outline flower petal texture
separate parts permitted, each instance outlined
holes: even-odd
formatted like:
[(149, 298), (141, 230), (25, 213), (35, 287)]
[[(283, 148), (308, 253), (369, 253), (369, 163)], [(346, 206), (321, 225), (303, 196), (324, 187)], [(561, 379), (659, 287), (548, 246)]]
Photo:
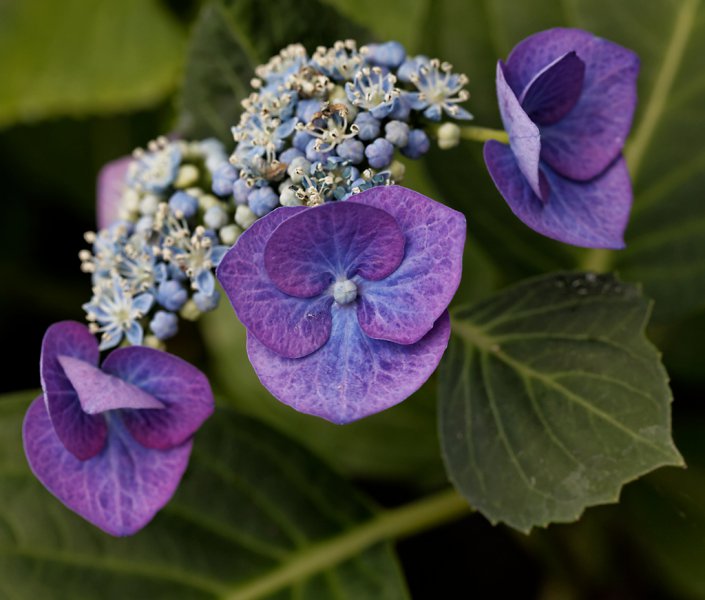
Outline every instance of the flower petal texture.
[(579, 246), (620, 248), (624, 246), (623, 235), (628, 220), (632, 199), (631, 183), (624, 159), (620, 158), (597, 179), (587, 183), (576, 182), (562, 177), (548, 167), (544, 167), (544, 173), (552, 192), (547, 203), (540, 202), (521, 173), (510, 148), (496, 141), (485, 143), (484, 157), (495, 184), (515, 215), (537, 232), (554, 239)]
[(447, 345), (450, 332), (447, 308), (460, 282), (466, 222), (462, 214), (401, 186), (378, 186), (354, 195), (350, 199), (307, 208), (278, 208), (248, 229), (224, 258), (217, 271), (218, 278), (248, 333), (248, 355), (261, 381), (280, 401), (302, 412), (319, 416), (336, 423), (348, 423), (393, 406), (413, 393), (434, 371)]
[(254, 223), (238, 240), (234, 247), (225, 255), (217, 270), (217, 277), (227, 294), (240, 321), (265, 345), (282, 356), (295, 358), (307, 355), (321, 347), (329, 338), (331, 327), (330, 306), (333, 300), (329, 297), (322, 297), (313, 302), (283, 293), (269, 278), (264, 263), (264, 249), (269, 238), (275, 229), (287, 219), (307, 209), (303, 207), (280, 207)]
[(213, 397), (208, 382), (202, 373), (178, 357), (149, 348), (128, 347), (113, 351), (98, 368), (98, 342), (83, 324), (62, 322), (51, 326), (45, 335), (42, 346), (41, 368), (43, 395), (32, 404), (26, 415), (23, 431), (25, 450), (31, 469), (48, 490), (72, 510), (111, 535), (131, 535), (147, 524), (173, 494), (186, 468), (190, 454), (192, 436), (213, 411)]
[(270, 236), (265, 249), (265, 267), (272, 282), (282, 291), (290, 295), (305, 298), (316, 296), (325, 290), (337, 279), (350, 279), (356, 275), (369, 280), (380, 280), (394, 272), (404, 256), (404, 236), (395, 219), (385, 211), (365, 204), (345, 203), (338, 205), (330, 203), (314, 211), (305, 211), (283, 222)]
[(405, 237), (405, 254), (402, 264), (385, 280), (365, 282), (358, 308), (358, 317), (361, 328), (370, 337), (405, 344), (415, 343), (428, 333), (449, 305), (460, 283), (466, 224), (464, 215), (412, 190), (398, 187), (380, 186), (355, 196), (349, 201), (376, 207), (387, 212), (395, 218)]
[(450, 323), (447, 311), (442, 315), (434, 328), (415, 344), (405, 345), (370, 338), (362, 331), (357, 321), (355, 310), (349, 307), (333, 309), (333, 327), (330, 339), (321, 349), (303, 359), (292, 359), (281, 357), (259, 342), (256, 337), (248, 333), (247, 344), (248, 355), (257, 374), (265, 387), (276, 397), (298, 411), (322, 417), (332, 422), (342, 424), (354, 421), (396, 405), (417, 390), (435, 370), (447, 346), (450, 334)]
[(69, 508), (96, 526), (113, 535), (119, 536), (130, 535), (143, 528), (168, 501), (175, 491), (187, 466), (191, 448), (190, 441), (164, 452), (154, 452), (135, 442), (117, 418), (111, 425), (104, 449), (95, 457), (83, 462), (67, 451), (53, 428), (41, 396), (33, 402), (26, 415), (23, 428), (25, 451), (33, 472), (46, 488)]
[(130, 163), (133, 160), (131, 156), (125, 156), (110, 162), (105, 165), (98, 174), (97, 189), (97, 222), (100, 229), (108, 227), (118, 219), (120, 205)]
[[(557, 28), (531, 35), (513, 49), (505, 64), (499, 61), (497, 72), (497, 88), (500, 110), (518, 172), (511, 176), (524, 178), (534, 196), (524, 199), (537, 206), (528, 211), (535, 216), (527, 225), (549, 237), (578, 246), (621, 248), (631, 202), (631, 186), (623, 164), (620, 156), (631, 125), (636, 103), (636, 81), (640, 60), (632, 51), (582, 30)], [(527, 210), (517, 210), (517, 193), (510, 198), (504, 191), (509, 188), (515, 191), (522, 186), (518, 183), (501, 182), (509, 170), (505, 168), (500, 175), (496, 161), (486, 161), (493, 180), (515, 213), (522, 219)], [(564, 215), (559, 220), (551, 213), (539, 219), (537, 213), (542, 209)], [(485, 150), (485, 157), (498, 158), (496, 150)], [(597, 196), (603, 202), (596, 208), (589, 204)], [(612, 224), (603, 220), (614, 216), (619, 219)], [(587, 226), (591, 221), (598, 230), (593, 232)], [(560, 204), (560, 208), (550, 209), (551, 202)], [(604, 201), (614, 205), (610, 208), (604, 207)], [(619, 188), (626, 190), (624, 194), (616, 194)], [(571, 218), (576, 222), (573, 228), (569, 225)], [(567, 191), (573, 195), (569, 202)]]

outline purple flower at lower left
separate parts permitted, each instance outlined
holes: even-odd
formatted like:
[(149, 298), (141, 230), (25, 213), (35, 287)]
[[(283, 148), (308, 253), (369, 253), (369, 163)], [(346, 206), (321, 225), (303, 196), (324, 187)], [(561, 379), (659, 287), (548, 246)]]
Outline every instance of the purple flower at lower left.
[(64, 320), (49, 327), (42, 342), (40, 369), (43, 394), (30, 405), (23, 424), (24, 448), (32, 471), (47, 489), (71, 510), (107, 533), (117, 536), (131, 535), (142, 529), (173, 496), (186, 469), (191, 452), (193, 435), (214, 410), (213, 394), (207, 379), (199, 370), (176, 356), (146, 347), (124, 347), (110, 353), (99, 368), (98, 341), (83, 324)]

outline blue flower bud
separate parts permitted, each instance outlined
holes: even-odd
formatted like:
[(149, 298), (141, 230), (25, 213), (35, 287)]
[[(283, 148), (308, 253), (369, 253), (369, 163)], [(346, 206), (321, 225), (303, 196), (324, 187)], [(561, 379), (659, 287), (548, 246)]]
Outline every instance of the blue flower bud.
[(406, 57), (406, 52), (401, 43), (394, 41), (390, 41), (382, 44), (370, 44), (364, 47), (364, 56), (367, 63), (384, 67), (395, 68), (402, 64)]
[(269, 185), (255, 189), (249, 196), (248, 201), (250, 207), (252, 211), (257, 217), (261, 217), (265, 215), (275, 208), (278, 204), (278, 196)]
[(309, 161), (314, 162), (324, 162), (334, 153), (330, 151), (322, 152), (316, 149), (317, 142), (317, 138), (312, 138), (309, 142), (306, 147), (306, 157)]
[(230, 163), (226, 162), (219, 166), (217, 170), (213, 173), (212, 192), (219, 196), (229, 196), (232, 192), (233, 183), (239, 178), (236, 170)]
[(293, 183), (299, 183), (302, 179), (302, 178), (310, 173), (311, 166), (311, 162), (304, 157), (297, 157), (288, 165), (287, 172)]
[(385, 138), (390, 142), (396, 146), (402, 148), (407, 145), (409, 136), (409, 126), (404, 122), (396, 120), (397, 121), (391, 121), (385, 125)]
[(383, 138), (378, 138), (365, 148), (365, 154), (371, 167), (378, 169), (384, 168), (390, 164), (392, 160), (394, 150), (394, 146), (387, 140)]
[(412, 108), (408, 93), (402, 91), (400, 96), (398, 97), (394, 107), (390, 113), (388, 118), (403, 121), (408, 121)]
[(199, 291), (193, 295), (193, 299), (196, 305), (201, 312), (207, 312), (213, 310), (217, 307), (220, 297), (220, 293), (216, 291), (209, 295), (203, 293)]
[(398, 80), (408, 83), (411, 81), (411, 76), (418, 73), (419, 68), (429, 62), (429, 57), (422, 55), (412, 57), (407, 57), (400, 66), (396, 73)]
[(178, 318), (174, 313), (163, 311), (157, 311), (154, 316), (149, 325), (150, 329), (158, 339), (165, 340), (174, 336), (178, 330)]
[(303, 100), (298, 103), (296, 111), (296, 116), (304, 123), (309, 123), (313, 118), (314, 114), (321, 110), (321, 102), (316, 99), (311, 99), (307, 100)]
[(408, 144), (401, 150), (402, 154), (410, 158), (415, 159), (419, 158), (429, 150), (430, 146), (430, 141), (427, 134), (423, 130), (417, 129), (413, 129), (409, 134)]
[(295, 158), (302, 157), (304, 156), (303, 152), (296, 148), (292, 147), (282, 152), (278, 159), (282, 163), (286, 164), (290, 164)]
[(292, 142), (293, 146), (300, 151), (304, 153), (306, 152), (306, 148), (310, 141), (315, 138), (308, 133), (304, 131), (297, 131), (294, 135)]
[(380, 132), (380, 121), (372, 116), (369, 112), (361, 111), (355, 120), (355, 123), (359, 129), (358, 136), (360, 140), (369, 141), (378, 137)]
[(147, 232), (152, 229), (154, 224), (154, 220), (153, 216), (149, 215), (145, 215), (138, 220), (134, 228), (136, 232)]
[(365, 147), (361, 141), (354, 139), (347, 139), (336, 146), (336, 153), (342, 158), (349, 161), (354, 164), (358, 164), (363, 161)]
[(181, 284), (173, 280), (166, 280), (159, 284), (157, 291), (157, 302), (170, 311), (177, 311), (186, 301), (188, 297), (187, 291), (183, 288)]
[(187, 193), (182, 191), (178, 191), (172, 195), (168, 203), (171, 210), (175, 213), (181, 213), (186, 218), (190, 218), (194, 216), (198, 209), (198, 200), (194, 197)]
[(248, 200), (248, 197), (252, 190), (252, 188), (247, 185), (246, 181), (242, 179), (238, 179), (233, 185), (232, 190), (234, 199), (236, 204), (241, 205), (247, 204)]
[(219, 229), (228, 223), (228, 216), (224, 209), (220, 206), (216, 205), (211, 207), (205, 212), (203, 221), (206, 227), (213, 229)]

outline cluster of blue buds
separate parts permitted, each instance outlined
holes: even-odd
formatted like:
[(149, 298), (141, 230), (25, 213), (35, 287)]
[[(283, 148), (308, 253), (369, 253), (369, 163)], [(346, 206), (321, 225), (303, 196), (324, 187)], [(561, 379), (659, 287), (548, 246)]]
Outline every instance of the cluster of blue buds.
[[(236, 145), (229, 162), (215, 172), (213, 191), (221, 195), (232, 194), (236, 206), (235, 221), (243, 229), (278, 206), (317, 205), (328, 201), (339, 200), (374, 186), (401, 182), (405, 166), (398, 158), (399, 154), (412, 159), (420, 158), (430, 147), (428, 128), (446, 117), (462, 120), (472, 119), (472, 115), (460, 106), (470, 96), (464, 88), (467, 76), (453, 73), (450, 64), (423, 56), (409, 57), (401, 44), (394, 42), (358, 47), (353, 40), (335, 42), (332, 48), (318, 47), (310, 58), (301, 44), (290, 45), (257, 69), (252, 84), (254, 91), (243, 103), (244, 112), (238, 125), (231, 129)], [(458, 142), (459, 127), (447, 121), (438, 130), (439, 147), (446, 148)]]
[[(114, 219), (110, 225), (97, 233), (89, 232), (84, 236), (93, 249), (80, 251), (82, 271), (92, 274), (93, 298), (83, 306), (92, 332), (100, 335), (100, 350), (113, 348), (126, 339), (130, 345), (148, 344), (157, 347), (178, 332), (178, 316), (193, 321), (202, 313), (216, 308), (219, 297), (212, 271), (243, 230), (233, 222), (234, 212), (233, 202), (213, 192), (213, 173), (228, 163), (224, 146), (214, 139), (192, 142), (160, 138), (149, 144), (147, 150), (137, 149), (119, 177)], [(145, 336), (145, 324), (150, 332)]]
[[(117, 171), (118, 196), (108, 221), (98, 233), (89, 232), (85, 238), (94, 248), (80, 252), (83, 271), (93, 274), (93, 298), (83, 306), (92, 332), (100, 335), (101, 351), (122, 344), (159, 346), (177, 333), (179, 317), (193, 321), (219, 303), (213, 272), (223, 255), (245, 229), (278, 206), (317, 205), (349, 197), (371, 187), (401, 182), (405, 168), (398, 155), (416, 160), (431, 148), (427, 130), (446, 117), (465, 120), (473, 117), (458, 104), (468, 99), (466, 76), (453, 73), (450, 65), (424, 56), (408, 57), (401, 43), (393, 42), (358, 47), (353, 40), (336, 42), (332, 48), (318, 47), (311, 57), (301, 45), (291, 45), (256, 69), (252, 93), (244, 102), (240, 123), (231, 130), (237, 146), (229, 159), (223, 146), (214, 139), (192, 142), (160, 138), (135, 151), (129, 163)], [(440, 148), (450, 147), (460, 137), (457, 125), (446, 121), (436, 130)]]

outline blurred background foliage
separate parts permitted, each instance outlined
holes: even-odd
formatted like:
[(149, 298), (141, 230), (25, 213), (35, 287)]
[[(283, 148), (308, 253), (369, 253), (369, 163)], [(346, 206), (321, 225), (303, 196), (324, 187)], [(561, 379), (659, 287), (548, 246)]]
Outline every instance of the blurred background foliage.
[[(515, 598), (705, 598), (705, 410), (702, 405), (705, 386), (705, 149), (705, 11), (696, 0), (660, 0), (647, 3), (598, 0), (291, 0), (201, 2), (194, 0), (6, 0), (0, 2), (0, 271), (4, 279), (0, 291), (0, 337), (11, 357), (2, 371), (4, 392), (39, 387), (37, 368), (41, 338), (49, 323), (65, 319), (83, 320), (81, 305), (90, 295), (88, 278), (78, 270), (83, 231), (94, 229), (95, 176), (102, 165), (165, 132), (214, 135), (228, 142), (229, 126), (235, 122), (254, 67), (287, 43), (302, 42), (310, 49), (346, 36), (363, 41), (398, 39), (412, 52), (439, 56), (470, 76), (471, 104), (478, 125), (499, 126), (494, 90), (494, 66), (523, 36), (555, 25), (581, 26), (637, 50), (642, 58), (639, 114), (628, 157), (635, 179), (635, 212), (628, 234), (629, 250), (609, 259), (547, 240), (528, 230), (510, 214), (484, 170), (480, 145), (467, 143), (449, 152), (434, 151), (421, 163), (410, 165), (405, 184), (466, 212), (470, 235), (459, 302), (472, 302), (524, 276), (594, 264), (616, 268), (626, 279), (644, 283), (647, 294), (656, 299), (655, 320), (648, 334), (663, 352), (673, 388), (675, 437), (690, 467), (686, 470), (664, 469), (626, 488), (620, 505), (590, 509), (578, 524), (555, 526), (524, 536), (476, 516), (400, 543), (398, 550), (413, 598), (509, 596)], [(244, 355), (243, 331), (223, 306), (202, 323), (185, 331), (170, 349), (207, 369), (221, 398), (304, 443), (385, 506), (445, 483), (436, 434), (434, 380), (402, 406), (343, 429), (289, 411), (263, 391)], [(204, 49), (218, 45), (219, 61)]]

